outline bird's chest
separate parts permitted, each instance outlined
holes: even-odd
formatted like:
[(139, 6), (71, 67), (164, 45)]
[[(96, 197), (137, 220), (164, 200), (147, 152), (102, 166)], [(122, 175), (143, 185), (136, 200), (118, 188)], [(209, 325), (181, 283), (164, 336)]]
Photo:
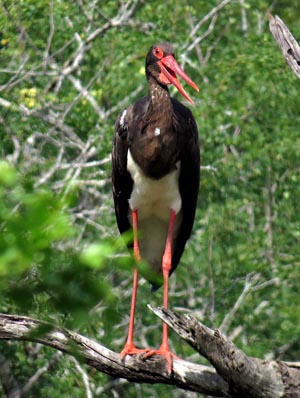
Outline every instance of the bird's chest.
[(151, 122), (138, 131), (138, 133), (134, 134), (134, 138), (129, 145), (132, 156), (135, 161), (143, 171), (145, 175), (151, 178), (159, 179), (170, 172), (175, 169), (175, 165), (179, 159), (178, 146), (178, 140), (176, 132), (172, 127), (164, 125), (162, 122)]
[(179, 213), (181, 206), (181, 198), (179, 190), (179, 184), (180, 162), (175, 163), (173, 170), (159, 179), (154, 179), (146, 176), (138, 164), (134, 160), (129, 149), (127, 163), (127, 168), (134, 182), (132, 191), (129, 202), (131, 210), (138, 209), (140, 219), (145, 219), (152, 216), (163, 220), (168, 221), (171, 207), (177, 213)]

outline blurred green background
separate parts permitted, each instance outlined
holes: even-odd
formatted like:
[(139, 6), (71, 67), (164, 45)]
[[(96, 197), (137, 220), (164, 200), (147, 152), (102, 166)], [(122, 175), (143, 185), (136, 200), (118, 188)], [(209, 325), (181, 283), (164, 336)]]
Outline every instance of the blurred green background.
[[(170, 307), (179, 312), (192, 314), (208, 326), (220, 328), (248, 355), (269, 359), (299, 360), (300, 308), (299, 287), (300, 267), (300, 106), (299, 83), (286, 64), (269, 30), (266, 12), (280, 15), (299, 42), (299, 1), (222, 1), (132, 1), (2, 0), (0, 11), (0, 312), (24, 314), (71, 328), (119, 352), (123, 346), (127, 331), (132, 279), (132, 260), (118, 237), (112, 202), (110, 153), (114, 123), (119, 112), (127, 105), (147, 93), (143, 59), (153, 42), (169, 41), (175, 45), (178, 62), (201, 89), (199, 95), (191, 92), (196, 106), (191, 107), (199, 128), (202, 157), (201, 187), (194, 232), (175, 275), (170, 280)], [(30, 343), (0, 342), (0, 358), (9, 368), (18, 388), (25, 386), (33, 375), (40, 374), (27, 393), (27, 398), (98, 397), (195, 397), (194, 393), (181, 391), (171, 386), (141, 385), (111, 379), (49, 349)], [(151, 294), (149, 284), (141, 279), (137, 312), (136, 333), (138, 345), (158, 347), (161, 340), (160, 321), (146, 308), (147, 302), (158, 307), (162, 301), (162, 291)], [(171, 331), (170, 344), (179, 356), (198, 363), (207, 363)], [(4, 381), (0, 379), (0, 397), (6, 397)], [(37, 372), (50, 362), (52, 371)], [(182, 101), (177, 92), (171, 88), (171, 93)]]

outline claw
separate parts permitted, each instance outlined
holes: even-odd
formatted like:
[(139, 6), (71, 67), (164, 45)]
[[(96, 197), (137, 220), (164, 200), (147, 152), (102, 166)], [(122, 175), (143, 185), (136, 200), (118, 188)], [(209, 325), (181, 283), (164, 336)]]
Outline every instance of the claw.
[(181, 359), (169, 350), (171, 349), (165, 348), (161, 346), (159, 349), (152, 349), (147, 352), (143, 355), (143, 358), (146, 359), (152, 356), (157, 355), (164, 357), (167, 363), (167, 370), (169, 375), (172, 373), (173, 359), (177, 359), (179, 360)]
[(137, 348), (134, 344), (125, 344), (124, 348), (123, 349), (120, 354), (121, 358), (123, 358), (127, 355), (139, 355), (141, 354), (148, 355), (146, 354), (152, 350), (150, 348), (142, 349)]

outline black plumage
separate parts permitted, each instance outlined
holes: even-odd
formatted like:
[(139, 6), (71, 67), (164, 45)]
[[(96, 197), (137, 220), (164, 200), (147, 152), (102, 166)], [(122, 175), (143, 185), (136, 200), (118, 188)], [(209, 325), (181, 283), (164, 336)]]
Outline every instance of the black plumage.
[[(171, 273), (176, 269), (184, 250), (185, 245), (191, 234), (196, 211), (200, 177), (200, 159), (197, 124), (190, 110), (175, 99), (169, 97), (170, 104), (168, 116), (164, 110), (164, 106), (160, 106), (154, 119), (153, 109), (148, 96), (142, 98), (127, 108), (125, 116), (120, 124), (124, 110), (120, 113), (116, 122), (114, 136), (112, 158), (113, 167), (112, 171), (113, 193), (117, 223), (121, 234), (131, 229), (129, 201), (133, 186), (133, 181), (127, 168), (127, 156), (129, 148), (134, 159), (140, 166), (147, 176), (154, 179), (161, 178), (173, 169), (178, 161), (182, 162), (179, 177), (179, 189), (182, 200), (182, 222), (174, 240)], [(165, 126), (166, 136), (155, 137), (147, 135), (147, 131), (153, 131), (155, 124), (159, 124), (157, 120), (161, 120), (160, 125)], [(167, 91), (167, 87), (160, 87), (159, 90)]]
[[(187, 240), (191, 234), (196, 210), (200, 176), (200, 158), (197, 126), (191, 111), (177, 100), (170, 97), (167, 86), (159, 82), (160, 69), (153, 51), (157, 47), (162, 48), (165, 55), (173, 54), (173, 48), (168, 44), (152, 46), (146, 58), (146, 75), (148, 82), (149, 94), (128, 107), (120, 113), (116, 122), (114, 135), (112, 157), (112, 170), (113, 192), (117, 222), (121, 234), (131, 228), (129, 201), (133, 186), (133, 181), (127, 167), (127, 160), (128, 150), (130, 150), (133, 158), (147, 176), (153, 179), (160, 179), (176, 167), (176, 163), (180, 160), (179, 189), (182, 200), (182, 222), (174, 238), (172, 262), (172, 272), (174, 271), (181, 257)], [(157, 136), (152, 134), (158, 124), (162, 133)]]

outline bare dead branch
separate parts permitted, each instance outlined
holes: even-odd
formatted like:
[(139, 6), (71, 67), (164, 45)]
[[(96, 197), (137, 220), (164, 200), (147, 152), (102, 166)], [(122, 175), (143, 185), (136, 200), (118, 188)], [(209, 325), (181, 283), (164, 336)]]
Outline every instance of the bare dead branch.
[(86, 398), (90, 398), (94, 397), (92, 395), (91, 387), (90, 385), (88, 376), (86, 372), (83, 368), (80, 363), (75, 357), (71, 357), (72, 362), (74, 362), (75, 366), (76, 369), (81, 376), (85, 387), (86, 393)]
[(165, 322), (184, 340), (203, 356), (208, 359), (223, 379), (227, 381), (229, 388), (227, 395), (220, 395), (233, 398), (296, 398), (300, 397), (300, 373), (299, 368), (284, 362), (276, 361), (268, 361), (249, 357), (239, 349), (218, 330), (213, 330), (205, 326), (189, 315), (180, 315), (164, 308), (154, 308), (148, 306), (151, 310)]
[(245, 1), (243, 0), (239, 0), (241, 7), (241, 12), (242, 26), (242, 30), (245, 34), (246, 33), (248, 29), (248, 25), (246, 12)]
[(277, 15), (274, 17), (268, 12), (267, 16), (269, 20), (269, 26), (270, 30), (280, 49), (288, 65), (289, 65), (296, 77), (300, 79), (300, 47), (299, 45), (287, 27), (281, 19)]
[(50, 29), (44, 54), (44, 64), (46, 68), (47, 61), (51, 47), (53, 38), (54, 36), (55, 29), (54, 20), (54, 11), (53, 0), (50, 0), (49, 22)]
[(19, 395), (20, 391), (18, 383), (13, 374), (12, 369), (12, 363), (1, 354), (0, 355), (0, 382), (5, 393), (7, 398), (15, 398)]
[(45, 365), (41, 367), (30, 377), (26, 383), (15, 397), (16, 398), (26, 397), (30, 391), (33, 387), (45, 373), (55, 366), (55, 365), (59, 360), (62, 354), (59, 350), (58, 352), (55, 353)]
[(265, 212), (266, 216), (265, 229), (267, 237), (266, 241), (267, 243), (267, 250), (266, 254), (269, 261), (271, 265), (272, 270), (275, 271), (277, 270), (277, 265), (274, 257), (273, 236), (273, 225), (276, 219), (276, 215), (275, 196), (274, 194), (278, 185), (272, 182), (272, 171), (270, 165), (267, 169), (267, 178), (266, 187), (264, 191), (266, 199), (265, 200)]
[(223, 0), (215, 7), (208, 13), (195, 25), (190, 33), (189, 37), (196, 38), (195, 41), (191, 43), (190, 45), (188, 41), (183, 47), (188, 52), (192, 50), (197, 43), (198, 43), (196, 34), (199, 29), (207, 22), (212, 18), (223, 8), (231, 2), (233, 0)]
[(246, 276), (244, 287), (241, 293), (234, 304), (231, 310), (227, 313), (219, 327), (220, 331), (227, 334), (237, 312), (241, 306), (245, 301), (246, 297), (252, 292), (265, 288), (267, 286), (274, 285), (278, 284), (278, 279), (274, 278), (263, 282), (260, 281), (261, 277), (259, 274), (253, 273), (255, 274), (251, 273)]
[[(191, 67), (195, 69), (199, 68), (194, 66), (188, 57), (188, 53), (195, 49), (200, 64), (203, 68), (208, 62), (214, 49), (217, 45), (224, 34), (224, 30), (214, 39), (212, 44), (207, 47), (205, 56), (200, 46), (200, 43), (209, 36), (211, 35), (214, 30), (218, 17), (219, 13), (225, 6), (229, 4), (231, 0), (224, 0), (215, 7), (207, 14), (195, 25), (192, 18), (190, 18), (189, 23), (191, 27), (191, 31), (189, 35), (188, 34), (189, 40), (183, 47), (185, 50), (182, 55), (183, 63), (183, 67), (186, 61)], [(203, 33), (199, 34), (201, 27), (209, 22), (207, 29)], [(202, 78), (206, 81), (205, 77)]]
[[(113, 377), (118, 377), (139, 383), (160, 383), (174, 385), (183, 389), (209, 394), (215, 396), (227, 396), (228, 386), (226, 382), (210, 367), (191, 363), (181, 360), (174, 360), (172, 375), (168, 374), (164, 359), (156, 356), (144, 360), (139, 356), (132, 357), (128, 356), (123, 361), (119, 354), (112, 351), (96, 342), (89, 339), (75, 332), (61, 328), (57, 328), (47, 323), (24, 316), (0, 314), (0, 339), (5, 340), (21, 340), (34, 341), (71, 355), (75, 355), (90, 366)], [(49, 331), (47, 334), (42, 335), (38, 333), (38, 327), (47, 327)]]

